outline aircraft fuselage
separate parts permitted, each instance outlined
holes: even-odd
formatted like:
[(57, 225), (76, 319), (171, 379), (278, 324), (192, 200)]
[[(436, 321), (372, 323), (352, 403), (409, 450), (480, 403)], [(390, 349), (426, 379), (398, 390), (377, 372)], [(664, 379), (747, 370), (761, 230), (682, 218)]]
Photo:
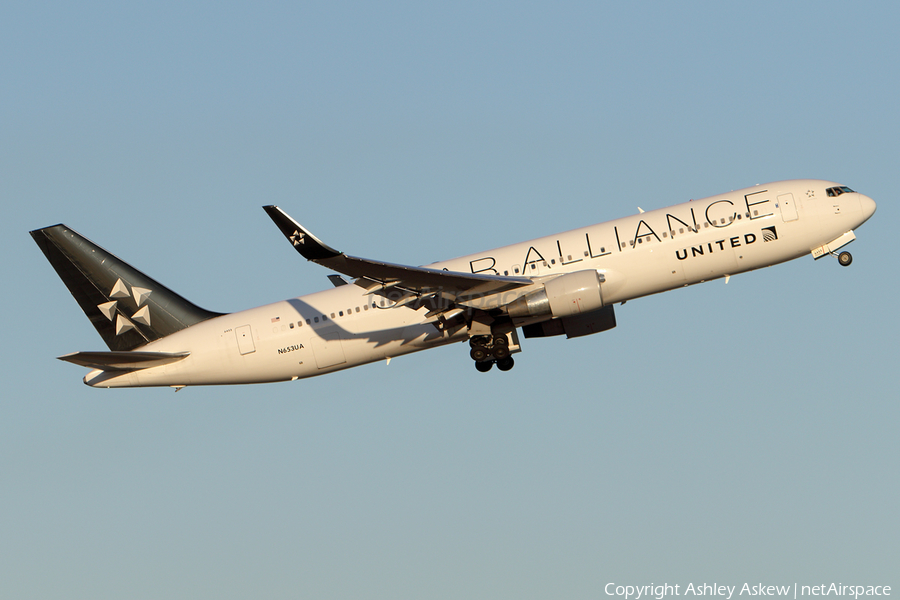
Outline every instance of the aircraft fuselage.
[[(852, 231), (873, 214), (876, 204), (869, 198), (853, 191), (833, 196), (827, 190), (839, 187), (837, 183), (815, 180), (793, 180), (766, 184), (676, 205), (429, 265), (431, 269), (506, 277), (529, 277), (538, 285), (561, 274), (592, 269), (600, 274), (603, 306), (610, 306), (640, 297), (777, 264), (817, 251)], [(187, 358), (170, 364), (126, 372), (94, 370), (85, 377), (85, 383), (98, 387), (173, 386), (274, 382), (310, 377), (463, 340), (471, 337), (464, 321), (437, 327), (425, 307), (391, 306), (401, 295), (374, 295), (353, 284), (212, 318), (147, 344), (141, 351), (190, 354)], [(508, 304), (527, 291), (519, 289), (464, 301), (467, 309), (490, 311)], [(540, 319), (513, 318), (517, 327)]]

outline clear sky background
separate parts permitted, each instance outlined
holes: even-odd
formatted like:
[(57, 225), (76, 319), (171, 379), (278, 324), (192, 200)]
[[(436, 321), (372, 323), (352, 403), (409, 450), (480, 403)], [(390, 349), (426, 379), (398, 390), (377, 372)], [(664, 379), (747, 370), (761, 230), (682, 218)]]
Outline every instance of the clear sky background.
[[(28, 2), (11, 1), (0, 9), (0, 186), (4, 333), (0, 411), (0, 598), (154, 599), (165, 598), (603, 598), (605, 584), (891, 584), (900, 595), (900, 414), (896, 248), (898, 160), (900, 156), (900, 6), (896, 2), (610, 3)], [(513, 372), (478, 374), (462, 344), (290, 384), (189, 389), (94, 390), (80, 383), (86, 370), (55, 360), (56, 355), (106, 347), (26, 232), (62, 221), (199, 305), (212, 310), (234, 311), (327, 288), (329, 272), (296, 256), (260, 207), (277, 203), (329, 243), (350, 253), (401, 263), (424, 264), (772, 180), (805, 177), (832, 179), (875, 198), (879, 212), (857, 232), (852, 267), (807, 257), (773, 268), (617, 306), (618, 329), (587, 338), (526, 340)]]

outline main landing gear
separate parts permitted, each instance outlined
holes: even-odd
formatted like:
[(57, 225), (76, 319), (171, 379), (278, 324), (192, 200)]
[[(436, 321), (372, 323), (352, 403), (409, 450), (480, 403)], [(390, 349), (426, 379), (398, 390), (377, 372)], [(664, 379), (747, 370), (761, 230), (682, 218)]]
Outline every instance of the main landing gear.
[(475, 362), (476, 369), (480, 372), (487, 372), (496, 364), (499, 370), (507, 371), (513, 368), (514, 360), (510, 354), (508, 337), (502, 334), (494, 336), (487, 335), (473, 336), (469, 341), (471, 349), (470, 356)]
[(837, 257), (838, 259), (838, 263), (842, 266), (849, 266), (852, 262), (852, 256), (848, 251), (844, 251), (839, 253)]

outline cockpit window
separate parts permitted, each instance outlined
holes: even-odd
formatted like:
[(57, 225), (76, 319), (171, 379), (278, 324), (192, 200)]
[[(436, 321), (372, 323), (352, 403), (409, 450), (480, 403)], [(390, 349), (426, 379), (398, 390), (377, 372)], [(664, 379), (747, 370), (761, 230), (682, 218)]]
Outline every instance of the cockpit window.
[(835, 197), (845, 193), (854, 193), (853, 190), (846, 186), (839, 186), (826, 189), (827, 196), (831, 197)]

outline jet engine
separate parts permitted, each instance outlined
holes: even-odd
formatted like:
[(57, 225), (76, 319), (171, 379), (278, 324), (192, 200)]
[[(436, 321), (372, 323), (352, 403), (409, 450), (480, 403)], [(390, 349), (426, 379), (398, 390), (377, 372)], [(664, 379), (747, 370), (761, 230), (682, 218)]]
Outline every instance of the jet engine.
[(542, 288), (519, 297), (507, 306), (509, 316), (513, 318), (523, 318), (547, 316), (557, 318), (574, 316), (594, 311), (603, 307), (601, 284), (604, 280), (602, 275), (595, 270), (584, 270), (559, 276), (543, 284)]

